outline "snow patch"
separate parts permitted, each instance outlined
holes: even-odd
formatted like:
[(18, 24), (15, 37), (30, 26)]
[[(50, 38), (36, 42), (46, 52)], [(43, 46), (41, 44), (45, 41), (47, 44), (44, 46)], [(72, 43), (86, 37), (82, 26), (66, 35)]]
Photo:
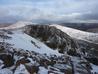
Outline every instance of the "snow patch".
[(39, 73), (37, 74), (48, 74), (48, 70), (47, 69), (43, 67), (39, 67)]
[(92, 68), (92, 71), (91, 72), (95, 74), (96, 72), (98, 74), (98, 66), (93, 64), (91, 64)]
[(6, 68), (5, 69), (1, 69), (0, 72), (0, 74), (13, 74), (11, 70)]
[(14, 74), (30, 74), (26, 69), (24, 65), (21, 64), (21, 65), (17, 67)]

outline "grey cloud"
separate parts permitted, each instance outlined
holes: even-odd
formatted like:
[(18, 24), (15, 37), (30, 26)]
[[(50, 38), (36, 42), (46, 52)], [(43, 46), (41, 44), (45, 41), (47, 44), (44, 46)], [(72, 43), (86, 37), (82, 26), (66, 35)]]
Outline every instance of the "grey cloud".
[[(30, 21), (28, 20), (32, 21), (30, 20), (35, 21), (53, 21), (51, 22), (56, 21), (56, 22), (59, 21), (63, 21), (61, 22), (70, 21), (85, 20), (98, 20), (98, 12), (97, 8), (98, 6), (98, 2), (97, 2), (98, 0), (17, 0), (16, 2), (18, 3), (14, 4), (13, 5), (13, 1), (12, 4), (8, 5), (7, 5), (0, 7), (0, 19), (4, 19), (6, 16), (8, 19), (8, 16), (10, 20), (10, 18), (13, 20), (27, 20)], [(13, 17), (14, 19), (12, 19)], [(92, 13), (89, 13), (90, 12)]]

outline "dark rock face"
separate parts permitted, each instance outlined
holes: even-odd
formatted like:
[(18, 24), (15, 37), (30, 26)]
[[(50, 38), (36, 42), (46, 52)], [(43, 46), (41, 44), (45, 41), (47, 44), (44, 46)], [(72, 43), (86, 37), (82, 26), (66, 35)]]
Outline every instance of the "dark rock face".
[(98, 65), (98, 58), (92, 57), (87, 57), (89, 58), (85, 57), (88, 61), (96, 65)]
[(57, 28), (45, 25), (30, 25), (25, 27), (25, 31), (24, 32), (31, 36), (35, 38), (37, 38), (44, 42), (45, 44), (51, 48), (56, 49), (60, 49), (58, 50), (60, 53), (64, 53), (65, 51), (69, 51), (69, 49), (73, 48), (73, 52), (76, 53), (77, 46), (74, 40), (66, 34), (58, 29)]
[(18, 65), (28, 63), (31, 61), (27, 60), (29, 59), (23, 58), (21, 59), (16, 62), (16, 66), (20, 66)]
[(40, 67), (36, 66), (32, 65), (34, 66), (30, 65), (32, 66), (25, 65), (26, 69), (28, 70), (30, 74), (32, 74), (36, 73), (37, 74), (39, 70), (39, 68)]
[(84, 41), (80, 41), (82, 40), (78, 41), (78, 44), (80, 48), (81, 53), (83, 56), (85, 58), (90, 62), (94, 64), (98, 65), (98, 51), (96, 47), (95, 48), (96, 44), (95, 46), (93, 45), (95, 44)]
[(1, 59), (4, 63), (4, 67), (2, 68), (11, 67), (13, 64), (14, 66), (14, 60), (13, 56), (12, 56), (8, 54), (0, 54), (0, 61)]

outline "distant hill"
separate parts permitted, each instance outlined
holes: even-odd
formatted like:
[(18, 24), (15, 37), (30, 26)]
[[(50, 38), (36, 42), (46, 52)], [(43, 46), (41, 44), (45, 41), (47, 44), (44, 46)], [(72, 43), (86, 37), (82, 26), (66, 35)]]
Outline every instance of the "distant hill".
[[(98, 28), (98, 23), (61, 23), (61, 25), (73, 28), (85, 31), (89, 31), (87, 30), (92, 29)], [(94, 32), (92, 30), (89, 32)], [(97, 32), (98, 32), (98, 31), (97, 30)]]
[(12, 24), (13, 23), (0, 23), (0, 29), (2, 27), (6, 27)]
[(98, 27), (96, 28), (89, 29), (86, 31), (91, 32), (98, 33)]

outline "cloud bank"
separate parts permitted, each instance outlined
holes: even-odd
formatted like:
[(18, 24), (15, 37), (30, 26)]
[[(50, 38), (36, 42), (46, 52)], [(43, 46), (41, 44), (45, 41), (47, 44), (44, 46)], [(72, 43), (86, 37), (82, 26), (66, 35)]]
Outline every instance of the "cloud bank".
[(98, 9), (97, 11), (98, 4), (98, 0), (0, 0), (0, 22), (8, 22), (21, 21), (25, 21), (42, 22), (46, 22), (44, 21), (49, 22), (79, 22), (83, 21), (88, 22), (92, 21), (97, 22), (98, 20)]

